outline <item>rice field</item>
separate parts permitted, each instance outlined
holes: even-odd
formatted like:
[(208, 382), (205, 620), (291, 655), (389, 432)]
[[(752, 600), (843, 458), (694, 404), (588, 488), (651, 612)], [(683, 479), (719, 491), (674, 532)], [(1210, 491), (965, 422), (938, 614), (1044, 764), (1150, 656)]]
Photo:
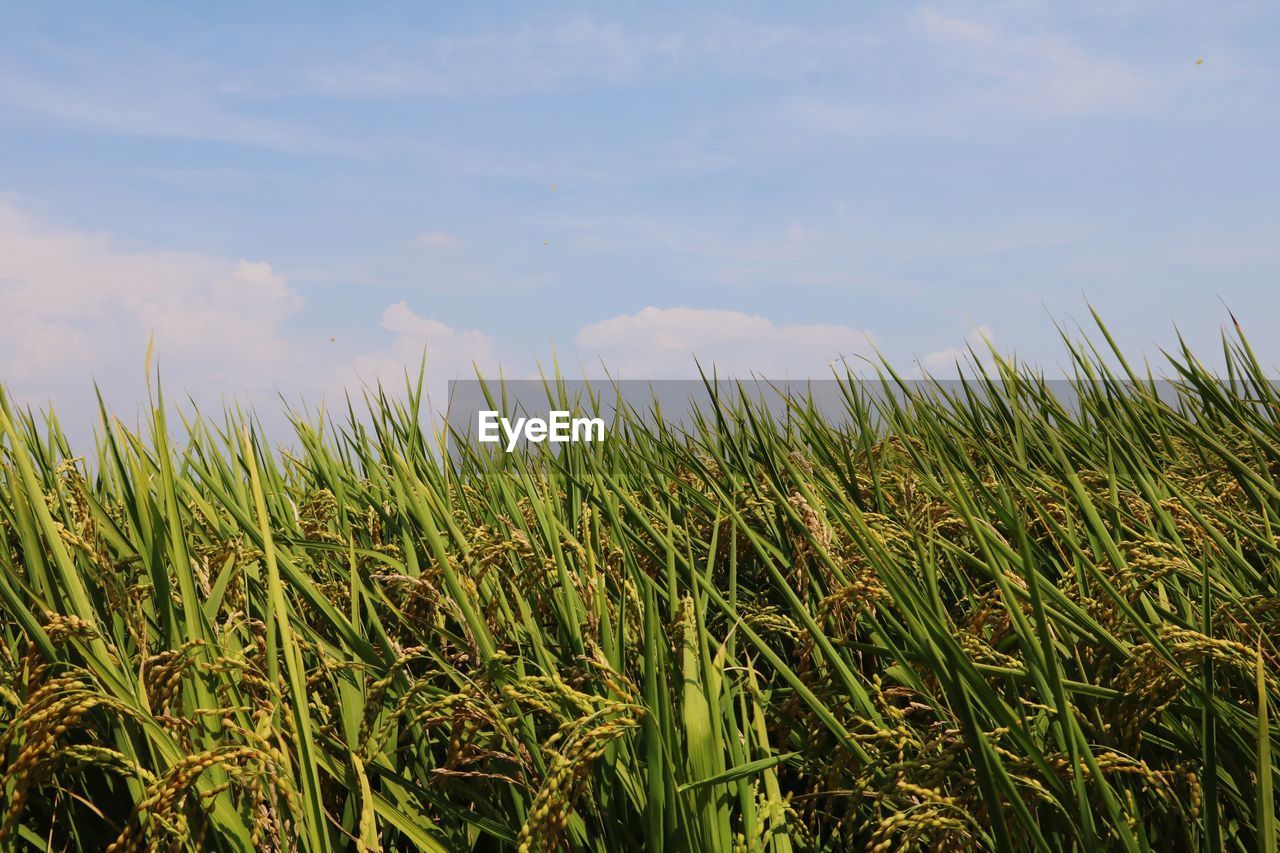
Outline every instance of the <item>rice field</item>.
[(462, 454), (453, 465), (439, 463), (439, 437), (424, 429), (422, 394), (371, 391), (337, 415), (295, 415), (291, 451), (272, 447), (251, 415), (187, 413), (183, 424), (157, 394), (151, 422), (133, 430), (106, 414), (96, 447), (71, 447), (53, 417), (0, 404), (0, 848), (20, 850), (864, 850), (1275, 850), (1280, 683), (1280, 394), (1238, 333), (1226, 336), (1212, 372), (1183, 347), (1150, 369), (1175, 381), (1177, 400), (1155, 394), (1147, 367), (1131, 371), (1101, 326), (1094, 340), (1063, 336), (1080, 397), (1068, 406), (1033, 368), (1004, 361), (973, 373), (960, 391), (903, 382), (901, 395), (876, 403), (847, 381), (847, 421), (837, 426), (798, 401), (791, 419), (766, 418), (730, 390), (688, 431), (630, 416), (602, 442), (549, 452)]

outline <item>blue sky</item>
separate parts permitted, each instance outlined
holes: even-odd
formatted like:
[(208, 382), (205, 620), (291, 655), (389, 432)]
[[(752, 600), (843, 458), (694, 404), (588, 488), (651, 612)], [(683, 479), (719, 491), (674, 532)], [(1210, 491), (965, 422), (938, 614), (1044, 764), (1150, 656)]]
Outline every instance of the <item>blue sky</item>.
[(988, 4), (483, 4), (6, 4), (0, 8), (0, 377), (21, 398), (86, 412), (91, 377), (123, 408), (143, 394), (143, 355), (151, 332), (166, 379), (202, 398), (329, 395), (362, 379), (393, 378), (426, 347), (433, 380), (480, 367), (526, 376), (554, 352), (566, 366), (602, 364), (630, 378), (688, 376), (696, 354), (731, 371), (823, 376), (830, 360), (880, 350), (899, 367), (944, 369), (960, 347), (981, 337), (1051, 370), (1063, 357), (1052, 322), (1087, 316), (1086, 298), (1136, 353), (1172, 343), (1175, 323), (1195, 345), (1212, 348), (1230, 304), (1265, 361), (1280, 363), (1268, 325), (1280, 306), (1280, 9), (1266, 3), (1012, 2)]

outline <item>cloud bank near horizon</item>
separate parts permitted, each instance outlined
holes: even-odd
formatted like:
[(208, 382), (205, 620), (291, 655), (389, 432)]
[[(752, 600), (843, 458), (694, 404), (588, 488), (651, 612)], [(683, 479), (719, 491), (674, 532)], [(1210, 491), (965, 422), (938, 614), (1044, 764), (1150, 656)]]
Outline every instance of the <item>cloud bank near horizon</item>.
[[(206, 402), (222, 399), (259, 399), (281, 392), (297, 397), (333, 397), (379, 382), (394, 388), (417, 371), (424, 357), (428, 384), (439, 389), (448, 379), (504, 375), (523, 379), (556, 362), (564, 373), (621, 378), (695, 378), (700, 367), (727, 376), (782, 378), (826, 378), (836, 369), (875, 358), (876, 333), (838, 323), (788, 324), (733, 309), (651, 306), (582, 325), (568, 347), (542, 353), (526, 352), (482, 328), (459, 328), (417, 311), (404, 299), (386, 306), (377, 317), (382, 334), (379, 343), (353, 355), (335, 353), (330, 339), (289, 326), (306, 307), (304, 295), (268, 262), (213, 257), (182, 251), (121, 247), (112, 237), (53, 226), (8, 203), (0, 203), (0, 290), (7, 310), (0, 314), (0, 378), (17, 398), (38, 404), (51, 400), (60, 411), (82, 405), (89, 380), (107, 378), (107, 390), (123, 393), (142, 384), (145, 352), (153, 339), (155, 358), (169, 387)], [(925, 356), (925, 363), (939, 366), (960, 350), (945, 348)], [(353, 325), (372, 318), (350, 317)]]

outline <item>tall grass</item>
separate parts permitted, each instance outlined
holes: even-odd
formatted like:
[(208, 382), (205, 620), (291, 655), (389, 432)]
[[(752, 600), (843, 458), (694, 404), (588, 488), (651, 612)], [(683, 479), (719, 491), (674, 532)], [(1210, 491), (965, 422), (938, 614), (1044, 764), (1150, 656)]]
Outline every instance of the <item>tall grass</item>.
[(375, 392), (342, 422), (295, 416), (297, 452), (272, 451), (250, 415), (192, 416), (176, 441), (158, 399), (149, 428), (132, 432), (110, 417), (91, 456), (76, 455), (53, 418), (20, 411), (0, 396), (0, 837), (13, 849), (547, 849), (604, 850), (1191, 849), (1276, 850), (1276, 707), (1280, 699), (1280, 397), (1240, 335), (1224, 339), (1225, 381), (1184, 349), (1166, 356), (1180, 399), (1165, 401), (1111, 349), (1067, 340), (1080, 398), (1067, 406), (1034, 371), (1002, 362), (956, 389), (901, 383), (901, 394), (875, 401), (847, 382), (847, 422), (836, 426), (802, 403), (782, 422), (729, 392), (688, 431), (628, 416), (607, 441), (547, 454), (462, 454), (455, 465), (439, 465), (418, 404)]

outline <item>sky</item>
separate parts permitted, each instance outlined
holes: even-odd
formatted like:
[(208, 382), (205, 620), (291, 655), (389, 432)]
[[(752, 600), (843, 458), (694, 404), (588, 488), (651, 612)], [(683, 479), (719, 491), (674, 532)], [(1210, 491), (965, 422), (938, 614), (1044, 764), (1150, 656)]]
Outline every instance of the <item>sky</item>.
[(1131, 352), (1154, 357), (1182, 336), (1211, 356), (1230, 308), (1267, 365), (1280, 364), (1280, 341), (1267, 333), (1280, 308), (1280, 13), (1275, 3), (1083, 3), (326, 4), (0, 4), (0, 380), (18, 402), (54, 406), (65, 422), (93, 418), (93, 382), (124, 412), (145, 398), (148, 341), (167, 391), (202, 401), (332, 400), (365, 382), (397, 382), (425, 356), (432, 383), (481, 371), (523, 377), (557, 362), (565, 373), (663, 379), (696, 375), (696, 360), (730, 373), (796, 378), (829, 375), (831, 363), (879, 354), (902, 371), (947, 371), (969, 345), (993, 346), (1053, 373), (1066, 363), (1057, 328), (1085, 322), (1091, 304)]

